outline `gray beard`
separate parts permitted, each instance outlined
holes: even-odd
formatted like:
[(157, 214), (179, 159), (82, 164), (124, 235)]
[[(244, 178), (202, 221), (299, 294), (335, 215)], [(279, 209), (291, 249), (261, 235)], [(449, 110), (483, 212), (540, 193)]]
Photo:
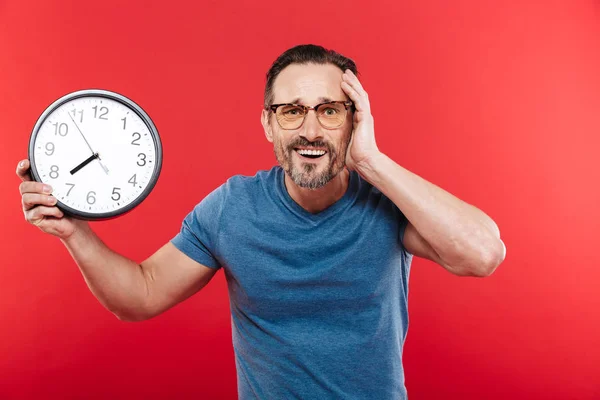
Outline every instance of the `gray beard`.
[(318, 189), (324, 186), (332, 180), (337, 174), (333, 174), (333, 162), (330, 161), (329, 166), (320, 174), (311, 177), (310, 175), (317, 167), (313, 164), (308, 163), (302, 164), (300, 168), (298, 168), (292, 165), (292, 163), (288, 163), (289, 167), (287, 171), (286, 171), (294, 182), (300, 187), (312, 190)]
[[(287, 148), (280, 147), (281, 158), (276, 149), (277, 146), (274, 146), (274, 151), (277, 161), (297, 186), (311, 190), (319, 189), (323, 187), (333, 179), (345, 167), (345, 153), (350, 141), (350, 136), (344, 146), (340, 149), (342, 153), (343, 159), (338, 161), (338, 154), (331, 146), (327, 146), (328, 150), (329, 163), (323, 172), (313, 175), (317, 165), (310, 163), (302, 163), (298, 166), (292, 163), (292, 159), (295, 146), (300, 144), (307, 145), (306, 141), (300, 139), (293, 143), (289, 144)], [(341, 165), (337, 169), (335, 165), (342, 161)]]
[(291, 160), (292, 156), (291, 152), (287, 152), (287, 154), (283, 155), (284, 160), (279, 156), (277, 151), (274, 150), (275, 155), (280, 166), (288, 165), (284, 169), (297, 186), (312, 190), (318, 189), (324, 186), (332, 180), (340, 171), (334, 173), (335, 157), (330, 154), (329, 152), (330, 160), (329, 164), (325, 170), (319, 174), (311, 176), (316, 168), (316, 165), (309, 163), (302, 163), (298, 168)]

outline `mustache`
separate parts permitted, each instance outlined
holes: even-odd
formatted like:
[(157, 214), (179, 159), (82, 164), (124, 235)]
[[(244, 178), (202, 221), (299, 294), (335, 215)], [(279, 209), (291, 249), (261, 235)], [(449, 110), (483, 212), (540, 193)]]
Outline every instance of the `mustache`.
[(329, 143), (319, 140), (312, 142), (309, 141), (305, 138), (299, 137), (287, 146), (288, 152), (292, 152), (296, 147), (317, 148), (327, 148), (328, 153), (332, 154), (335, 152), (333, 148)]

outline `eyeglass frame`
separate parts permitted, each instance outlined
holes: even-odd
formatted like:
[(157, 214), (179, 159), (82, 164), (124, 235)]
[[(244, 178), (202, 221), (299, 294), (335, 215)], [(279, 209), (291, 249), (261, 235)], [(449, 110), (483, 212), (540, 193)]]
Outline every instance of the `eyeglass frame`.
[[(320, 103), (314, 106), (307, 106), (300, 104), (291, 103), (287, 103), (273, 104), (264, 108), (267, 110), (271, 110), (275, 115), (278, 107), (283, 106), (296, 106), (300, 107), (304, 109), (304, 116), (302, 121), (300, 125), (296, 128), (284, 128), (281, 124), (277, 118), (276, 118), (279, 125), (282, 129), (286, 130), (290, 130), (299, 129), (303, 125), (307, 115), (310, 110), (314, 110), (316, 114), (319, 107), (329, 104), (344, 104), (346, 112), (350, 106), (351, 112), (355, 112), (355, 107), (353, 102), (350, 100), (342, 101), (331, 101)], [(343, 125), (343, 121), (339, 126), (333, 128), (329, 128), (325, 127), (317, 116), (317, 120), (322, 127), (326, 129), (336, 129)]]

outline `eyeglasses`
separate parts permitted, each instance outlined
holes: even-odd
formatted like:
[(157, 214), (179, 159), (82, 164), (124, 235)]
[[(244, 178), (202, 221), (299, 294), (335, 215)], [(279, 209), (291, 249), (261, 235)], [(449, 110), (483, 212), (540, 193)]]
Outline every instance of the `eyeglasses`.
[(271, 110), (275, 113), (277, 121), (282, 129), (290, 130), (297, 129), (301, 127), (309, 110), (315, 110), (319, 122), (325, 129), (332, 129), (340, 127), (344, 123), (349, 107), (354, 111), (353, 101), (331, 101), (319, 104), (313, 107), (290, 103), (270, 105), (267, 109)]

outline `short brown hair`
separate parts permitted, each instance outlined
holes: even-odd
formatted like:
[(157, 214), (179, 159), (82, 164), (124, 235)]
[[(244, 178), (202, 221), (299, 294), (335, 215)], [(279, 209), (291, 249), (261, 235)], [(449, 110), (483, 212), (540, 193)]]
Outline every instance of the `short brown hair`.
[(266, 110), (273, 100), (273, 85), (276, 78), (283, 69), (291, 64), (306, 64), (310, 63), (317, 64), (332, 64), (337, 66), (343, 71), (350, 69), (354, 74), (358, 76), (358, 72), (355, 62), (351, 59), (331, 50), (326, 49), (322, 46), (310, 44), (296, 46), (287, 50), (278, 57), (272, 65), (266, 75), (266, 83), (264, 95), (264, 106)]

